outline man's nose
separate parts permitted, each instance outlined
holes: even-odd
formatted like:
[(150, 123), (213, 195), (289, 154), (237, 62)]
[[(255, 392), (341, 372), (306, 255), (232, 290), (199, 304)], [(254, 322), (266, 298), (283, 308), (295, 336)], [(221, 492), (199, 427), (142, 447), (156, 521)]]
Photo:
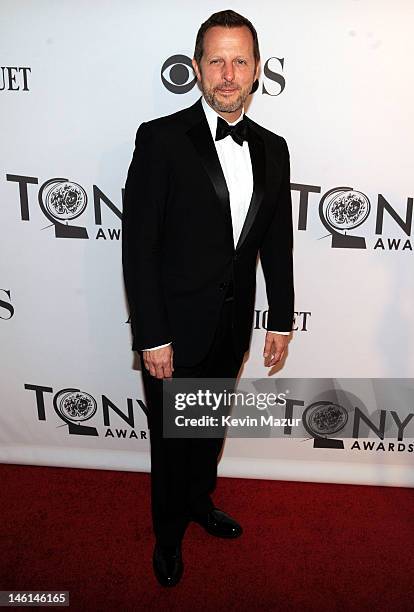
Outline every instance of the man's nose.
[(226, 62), (224, 66), (223, 76), (226, 81), (232, 81), (234, 78), (234, 67), (232, 63), (233, 62)]

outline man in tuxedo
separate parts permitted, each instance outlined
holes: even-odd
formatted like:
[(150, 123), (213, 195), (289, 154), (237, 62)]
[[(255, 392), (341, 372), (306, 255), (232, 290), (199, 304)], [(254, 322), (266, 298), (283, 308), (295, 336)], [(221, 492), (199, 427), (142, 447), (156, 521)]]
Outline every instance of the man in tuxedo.
[(214, 14), (201, 26), (197, 35), (193, 66), (203, 95), (195, 104), (176, 113), (141, 124), (137, 132), (134, 152), (125, 187), (123, 219), (123, 270), (132, 323), (133, 347), (141, 356), (143, 382), (147, 401), (151, 446), (151, 490), (153, 523), (156, 540), (153, 557), (153, 566), (157, 578), (164, 587), (177, 584), (182, 574), (181, 540), (190, 521), (196, 521), (212, 536), (234, 538), (241, 535), (243, 529), (234, 519), (214, 506), (211, 496), (216, 484), (217, 462), (223, 439), (168, 438), (163, 436), (163, 378), (221, 378), (236, 379), (251, 337), (254, 308), (257, 257), (260, 253), (269, 307), (264, 352), (264, 366), (271, 367), (283, 358), (292, 327), (294, 298), (292, 263), (292, 223), (288, 148), (284, 139), (257, 124), (244, 114), (244, 104), (257, 83), (260, 70), (260, 57), (256, 30), (248, 20), (230, 9)]

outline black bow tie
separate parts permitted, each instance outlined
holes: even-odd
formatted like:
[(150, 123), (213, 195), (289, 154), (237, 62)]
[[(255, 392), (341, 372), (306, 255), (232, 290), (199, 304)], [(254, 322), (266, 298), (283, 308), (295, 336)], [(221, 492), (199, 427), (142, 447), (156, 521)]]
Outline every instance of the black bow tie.
[(247, 124), (244, 118), (235, 125), (229, 125), (225, 120), (218, 116), (217, 121), (217, 127), (215, 141), (221, 140), (230, 135), (236, 143), (242, 146), (244, 140), (247, 140)]

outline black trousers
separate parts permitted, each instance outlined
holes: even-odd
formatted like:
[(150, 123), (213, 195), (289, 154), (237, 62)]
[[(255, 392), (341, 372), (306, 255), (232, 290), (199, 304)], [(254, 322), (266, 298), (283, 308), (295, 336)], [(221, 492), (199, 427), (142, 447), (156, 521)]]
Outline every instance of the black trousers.
[[(175, 545), (181, 541), (189, 521), (191, 513), (204, 513), (214, 507), (210, 496), (216, 486), (217, 472), (217, 461), (223, 445), (223, 438), (163, 438), (162, 398), (163, 382), (149, 374), (142, 361), (143, 382), (148, 412), (148, 424), (150, 432), (151, 456), (151, 500), (153, 527), (157, 542), (164, 545)], [(243, 360), (243, 355), (237, 355), (234, 350), (231, 331), (233, 319), (233, 302), (230, 296), (224, 301), (219, 321), (212, 344), (205, 358), (194, 367), (182, 367), (174, 365), (173, 378), (219, 378), (236, 379)]]

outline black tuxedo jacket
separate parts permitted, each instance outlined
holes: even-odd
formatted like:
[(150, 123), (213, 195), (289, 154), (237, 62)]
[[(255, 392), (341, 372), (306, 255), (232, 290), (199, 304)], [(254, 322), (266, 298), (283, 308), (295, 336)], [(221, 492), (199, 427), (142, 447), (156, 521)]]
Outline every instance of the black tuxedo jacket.
[(125, 185), (122, 228), (123, 270), (130, 311), (134, 350), (140, 350), (173, 341), (174, 365), (191, 366), (199, 362), (206, 354), (212, 342), (228, 283), (234, 281), (234, 342), (236, 350), (242, 353), (248, 349), (253, 323), (257, 257), (259, 253), (264, 273), (269, 308), (267, 328), (271, 330), (290, 331), (292, 327), (294, 300), (292, 261), (292, 221), (288, 148), (284, 139), (260, 126), (246, 116), (248, 127), (248, 140), (253, 172), (254, 188), (250, 205), (238, 244), (234, 247), (228, 189), (200, 98), (194, 105), (176, 113), (141, 124), (136, 135), (135, 149)]

